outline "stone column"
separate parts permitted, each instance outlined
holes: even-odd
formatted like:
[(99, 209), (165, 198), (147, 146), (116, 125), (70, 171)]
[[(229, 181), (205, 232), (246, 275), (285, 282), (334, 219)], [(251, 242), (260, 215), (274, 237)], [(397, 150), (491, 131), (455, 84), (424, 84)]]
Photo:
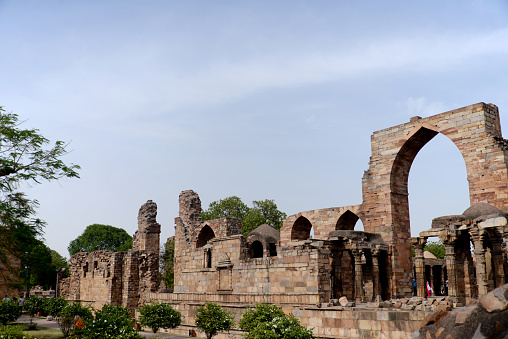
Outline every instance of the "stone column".
[(414, 250), (415, 250), (415, 265), (417, 288), (417, 296), (422, 297), (426, 297), (425, 280), (425, 271), (424, 254), (424, 249), (426, 242), (426, 238), (416, 237), (418, 238), (411, 238), (411, 242)]
[(485, 249), (483, 248), (483, 244), (482, 237), (477, 229), (471, 231), (471, 235), (473, 239), (475, 259), (476, 261), (476, 277), (478, 288), (478, 295), (481, 296), (488, 292), (488, 279), (486, 270), (486, 266)]
[(373, 296), (374, 300), (378, 300), (377, 299), (381, 300), (381, 288), (380, 281), (379, 262), (379, 258), (381, 251), (378, 249), (373, 249), (372, 252), (372, 262), (373, 268), (372, 266), (373, 286)]
[(494, 239), (491, 239), (492, 245), (493, 245), (492, 258), (493, 269), (495, 285), (494, 288), (499, 287), (503, 285), (505, 280), (504, 261), (503, 242), (502, 238), (498, 238)]
[(361, 261), (362, 251), (359, 249), (352, 249), (351, 252), (354, 258), (355, 264), (355, 300), (359, 302), (360, 302), (364, 301), (363, 284), (363, 278), (362, 265)]
[(447, 270), (448, 282), (448, 296), (456, 299), (458, 298), (458, 294), (456, 276), (456, 268), (455, 247), (455, 243), (456, 237), (447, 233), (445, 236), (440, 238), (445, 247), (445, 258)]

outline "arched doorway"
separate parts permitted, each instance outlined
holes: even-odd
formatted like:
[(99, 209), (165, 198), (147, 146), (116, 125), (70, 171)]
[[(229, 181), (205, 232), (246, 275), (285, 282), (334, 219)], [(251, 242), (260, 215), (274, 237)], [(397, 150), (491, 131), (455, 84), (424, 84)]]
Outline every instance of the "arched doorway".
[(308, 240), (311, 236), (312, 225), (310, 221), (306, 218), (304, 216), (300, 216), (294, 223), (291, 232), (291, 240), (294, 241)]
[(208, 241), (214, 238), (215, 238), (215, 236), (214, 232), (210, 226), (206, 225), (201, 229), (201, 230), (198, 235), (196, 243), (196, 248), (198, 248), (202, 247), (207, 244)]

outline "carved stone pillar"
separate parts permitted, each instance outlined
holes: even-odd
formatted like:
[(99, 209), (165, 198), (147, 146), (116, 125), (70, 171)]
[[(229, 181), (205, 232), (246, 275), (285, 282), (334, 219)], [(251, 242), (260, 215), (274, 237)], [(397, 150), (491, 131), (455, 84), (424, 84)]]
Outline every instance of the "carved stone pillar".
[(442, 236), (440, 234), (440, 238), (445, 247), (445, 258), (447, 270), (448, 282), (448, 296), (457, 299), (458, 297), (458, 292), (456, 274), (455, 244), (456, 238), (454, 235), (447, 232), (446, 234)]
[(422, 297), (426, 297), (425, 286), (425, 270), (424, 253), (424, 249), (426, 242), (426, 238), (416, 237), (418, 238), (411, 238), (411, 242), (415, 251), (415, 265), (417, 288), (417, 296)]
[(493, 246), (492, 257), (493, 271), (494, 275), (495, 287), (499, 287), (503, 285), (505, 280), (504, 262), (503, 241), (501, 237), (496, 239), (491, 239), (492, 244)]
[(374, 300), (376, 300), (378, 295), (380, 298), (381, 294), (380, 274), (379, 267), (379, 257), (381, 253), (382, 252), (378, 249), (373, 249), (372, 252), (372, 262), (373, 268), (372, 266), (373, 284), (373, 294)]
[(483, 243), (482, 238), (478, 230), (471, 230), (471, 235), (473, 239), (475, 259), (476, 261), (476, 277), (478, 288), (478, 295), (481, 296), (488, 292), (488, 279), (487, 275), (486, 266), (485, 250), (483, 247)]
[(362, 261), (361, 263), (362, 251), (359, 249), (352, 249), (351, 252), (354, 258), (355, 264), (355, 300), (359, 302), (360, 302), (364, 301), (363, 282)]

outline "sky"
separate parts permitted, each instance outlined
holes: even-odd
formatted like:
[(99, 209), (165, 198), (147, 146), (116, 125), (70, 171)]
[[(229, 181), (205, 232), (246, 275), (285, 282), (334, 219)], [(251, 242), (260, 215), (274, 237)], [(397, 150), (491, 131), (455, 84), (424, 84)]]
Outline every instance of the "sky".
[[(405, 122), (415, 115), (425, 117), (480, 102), (498, 105), (504, 132), (508, 123), (508, 4), (505, 0), (349, 1), (219, 1), (147, 1), (0, 0), (0, 107), (19, 115), (25, 128), (36, 128), (51, 141), (62, 140), (70, 143), (64, 161), (81, 165), (80, 178), (21, 187), (31, 198), (39, 200), (38, 216), (47, 222), (44, 238), (49, 247), (68, 257), (67, 245), (91, 224), (98, 223), (124, 228), (131, 236), (136, 231), (138, 208), (149, 199), (158, 204), (158, 221), (162, 227), (161, 242), (174, 233), (174, 218), (178, 216), (178, 196), (182, 190), (196, 190), (205, 209), (210, 202), (235, 195), (250, 205), (253, 200), (274, 199), (279, 209), (290, 215), (306, 210), (361, 204), (361, 179), (369, 164), (371, 133)], [(429, 228), (433, 217), (462, 213), (469, 205), (465, 165), (457, 148), (445, 136), (437, 135), (417, 156), (410, 171), (409, 196), (412, 235)]]

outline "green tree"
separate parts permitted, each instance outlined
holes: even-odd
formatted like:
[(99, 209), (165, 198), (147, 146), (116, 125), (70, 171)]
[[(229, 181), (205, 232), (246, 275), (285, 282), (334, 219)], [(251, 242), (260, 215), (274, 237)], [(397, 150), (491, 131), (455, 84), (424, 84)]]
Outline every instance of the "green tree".
[(287, 316), (277, 317), (267, 322), (261, 322), (248, 333), (242, 337), (245, 339), (314, 339), (314, 337), (311, 330), (301, 325), (299, 320), (291, 314)]
[(20, 127), (22, 123), (16, 114), (6, 113), (4, 109), (0, 106), (0, 262), (12, 274), (4, 274), (4, 278), (9, 279), (11, 284), (19, 284), (19, 268), (12, 267), (11, 262), (13, 256), (19, 258), (26, 248), (26, 244), (41, 236), (45, 222), (35, 217), (35, 211), (38, 206), (37, 200), (30, 200), (19, 188), (23, 183), (32, 184), (38, 184), (44, 181), (51, 181), (60, 179), (64, 177), (79, 177), (77, 171), (80, 167), (73, 164), (67, 165), (60, 159), (68, 153), (65, 142), (57, 141), (52, 147), (47, 147), (50, 141), (41, 135), (37, 129), (24, 129)]
[(84, 321), (85, 327), (77, 333), (77, 338), (86, 339), (94, 339), (98, 338), (98, 334), (100, 334), (99, 338), (124, 339), (142, 339), (142, 338), (133, 327), (133, 320), (128, 309), (121, 306), (114, 306), (106, 304), (101, 310), (95, 310), (95, 317), (91, 319), (83, 319)]
[(443, 244), (439, 241), (428, 241), (424, 248), (424, 251), (428, 251), (438, 258), (439, 259), (444, 259), (445, 255), (445, 248)]
[(202, 220), (209, 220), (227, 217), (232, 217), (242, 219), (246, 216), (249, 210), (248, 206), (242, 202), (240, 198), (235, 196), (233, 196), (217, 201), (213, 201), (209, 206), (207, 210), (202, 211), (201, 216)]
[(283, 221), (287, 217), (286, 213), (279, 211), (276, 204), (274, 200), (270, 200), (266, 199), (261, 201), (253, 201), (253, 208), (250, 208), (248, 213), (242, 220), (242, 233), (246, 236), (253, 230), (257, 227), (263, 224), (267, 224), (273, 227), (278, 230), (282, 227)]
[(167, 289), (174, 289), (174, 250), (175, 244), (174, 240), (168, 240), (165, 245), (164, 249), (161, 252), (161, 258), (160, 262), (162, 275), (162, 278)]
[(45, 300), (44, 303), (44, 310), (46, 314), (51, 315), (55, 317), (58, 317), (63, 309), (68, 305), (68, 301), (64, 298), (62, 297), (59, 297), (55, 298), (50, 298)]
[(257, 304), (254, 308), (250, 308), (243, 312), (242, 317), (239, 323), (239, 327), (246, 332), (250, 332), (261, 323), (270, 322), (275, 318), (284, 317), (285, 314), (281, 308), (275, 305), (261, 304)]
[(101, 250), (121, 251), (125, 251), (132, 248), (132, 238), (124, 229), (118, 228), (109, 225), (93, 224), (88, 226), (82, 234), (75, 239), (71, 241), (68, 247), (68, 250), (71, 256), (80, 252), (91, 252)]
[(4, 325), (15, 320), (20, 316), (21, 316), (21, 311), (17, 303), (11, 300), (9, 301), (0, 301), (0, 323)]
[(201, 212), (201, 220), (209, 220), (226, 217), (235, 217), (242, 220), (242, 234), (246, 236), (257, 227), (263, 224), (267, 224), (279, 230), (282, 226), (283, 220), (287, 217), (285, 213), (278, 210), (276, 203), (272, 200), (267, 199), (259, 201), (253, 201), (253, 207), (251, 208), (242, 202), (240, 198), (233, 196), (210, 203), (209, 208)]
[(210, 339), (221, 331), (228, 331), (233, 328), (234, 324), (234, 318), (232, 314), (222, 309), (222, 307), (212, 302), (199, 307), (196, 313), (195, 318), (195, 323), (198, 329), (206, 333), (206, 339)]
[(175, 328), (181, 324), (181, 313), (173, 309), (169, 304), (161, 303), (153, 303), (144, 305), (139, 308), (140, 315), (139, 321), (141, 325), (148, 327), (152, 329), (153, 333), (155, 333), (161, 328), (168, 329)]
[[(64, 337), (68, 337), (71, 331), (74, 326), (74, 317), (81, 317), (84, 322), (90, 322), (93, 318), (92, 309), (88, 306), (83, 306), (79, 303), (69, 303), (59, 312), (57, 320), (59, 326), (64, 336)], [(80, 333), (80, 329), (76, 330), (76, 334)]]

